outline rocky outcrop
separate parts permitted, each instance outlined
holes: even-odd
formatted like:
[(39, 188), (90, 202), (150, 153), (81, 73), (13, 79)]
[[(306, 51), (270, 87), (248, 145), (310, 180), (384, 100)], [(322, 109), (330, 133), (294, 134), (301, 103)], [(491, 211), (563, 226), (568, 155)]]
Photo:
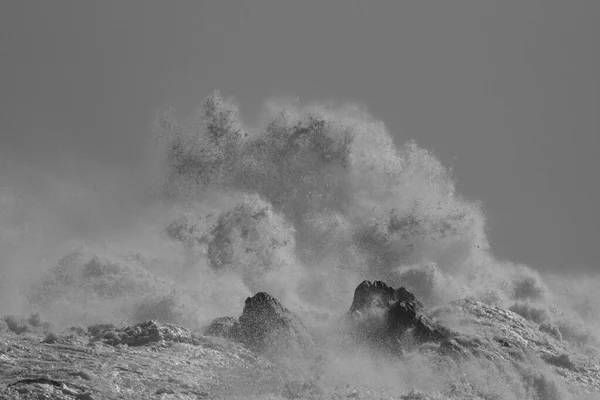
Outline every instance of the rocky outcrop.
[(401, 335), (411, 329), (413, 335), (419, 341), (433, 341), (438, 342), (448, 338), (452, 335), (448, 329), (436, 323), (425, 314), (423, 308), (419, 306), (420, 303), (412, 301), (403, 301), (402, 300), (394, 303), (390, 308), (388, 312), (388, 318), (387, 322), (389, 331), (396, 336)]
[[(402, 347), (412, 340), (420, 343), (428, 341), (441, 342), (451, 337), (450, 331), (428, 317), (423, 306), (412, 293), (404, 288), (395, 289), (380, 281), (364, 281), (356, 288), (349, 314), (349, 319), (356, 323), (353, 328), (353, 335), (361, 340), (377, 347), (394, 352), (402, 352)], [(239, 320), (231, 317), (216, 318), (205, 332), (206, 335), (224, 337), (244, 343), (250, 348), (261, 353), (292, 353), (304, 352), (313, 345), (311, 335), (298, 317), (287, 309), (276, 299), (267, 293), (261, 292), (246, 299), (244, 308)]]
[(312, 346), (312, 338), (308, 330), (297, 316), (286, 308), (276, 299), (267, 293), (260, 292), (255, 295), (246, 299), (244, 308), (239, 320), (232, 317), (223, 317), (215, 319), (205, 331), (206, 335), (223, 337), (244, 343), (251, 349), (261, 353), (276, 354), (302, 354)]
[[(269, 294), (261, 293), (247, 299), (242, 316), (238, 320), (228, 317), (216, 319), (209, 330), (213, 335), (231, 337), (236, 340), (218, 340), (212, 337), (197, 336), (180, 327), (151, 321), (121, 328), (109, 324), (70, 328), (59, 334), (48, 334), (20, 326), (42, 326), (41, 318), (35, 317), (16, 323), (14, 319), (0, 318), (0, 384), (0, 398), (13, 399), (35, 398), (76, 399), (130, 398), (143, 399), (165, 395), (178, 398), (309, 398), (317, 400), (348, 398), (373, 399), (432, 399), (479, 400), (502, 397), (552, 399), (596, 399), (600, 390), (600, 364), (596, 353), (582, 353), (568, 343), (540, 329), (539, 325), (509, 310), (468, 299), (456, 301), (428, 311), (406, 290), (392, 288), (381, 282), (364, 282), (357, 288), (349, 319), (375, 329), (381, 336), (362, 336), (385, 351), (377, 355), (392, 355), (392, 365), (385, 362), (383, 366), (401, 365), (400, 374), (392, 373), (392, 386), (398, 378), (407, 391), (417, 375), (425, 371), (425, 378), (415, 385), (416, 389), (402, 395), (391, 396), (385, 387), (363, 384), (387, 369), (365, 370), (367, 381), (362, 381), (352, 365), (348, 375), (343, 365), (349, 359), (352, 363), (359, 356), (357, 367), (377, 367), (380, 356), (361, 364), (364, 353), (362, 347), (356, 355), (355, 350), (338, 331), (327, 331), (336, 335), (334, 347), (321, 347), (321, 360), (306, 359), (300, 361), (292, 351), (298, 350), (307, 355), (313, 339), (299, 319)], [(403, 351), (405, 356), (399, 363), (391, 349)], [(450, 333), (433, 320), (433, 316), (451, 329)], [(435, 390), (431, 392), (430, 378), (436, 380)], [(321, 337), (315, 334), (317, 347), (322, 345)]]
[[(146, 347), (114, 346), (106, 340), (94, 340), (87, 331), (83, 337), (70, 337), (70, 331), (60, 333), (63, 340), (53, 343), (42, 342), (42, 336), (34, 331), (18, 335), (9, 333), (0, 334), (0, 400), (41, 399), (76, 400), (130, 399), (135, 400), (158, 399), (225, 399), (270, 398), (273, 392), (279, 393), (283, 391), (283, 385), (291, 379), (283, 368), (251, 352), (236, 342), (224, 343), (208, 337), (200, 338), (197, 343), (170, 346), (168, 340), (163, 347), (152, 343)], [(106, 324), (89, 330), (98, 333), (108, 328), (114, 333), (125, 330)], [(155, 325), (160, 330), (163, 325), (140, 324), (149, 328)], [(259, 377), (261, 385), (255, 385)], [(158, 336), (148, 335), (154, 340)], [(160, 336), (167, 338), (164, 331)]]
[[(410, 333), (411, 339), (420, 342), (430, 341), (441, 342), (451, 337), (451, 331), (436, 323), (427, 315), (423, 306), (412, 293), (404, 288), (395, 289), (380, 281), (364, 281), (356, 288), (349, 314), (351, 320), (359, 322), (359, 336), (377, 346), (400, 351), (406, 334)], [(360, 326), (361, 320), (366, 320), (369, 326)], [(375, 318), (368, 318), (374, 314)]]
[(422, 309), (422, 304), (416, 300), (415, 296), (403, 287), (396, 289), (390, 287), (382, 281), (363, 281), (355, 290), (352, 304), (350, 308), (351, 313), (374, 307), (385, 308), (389, 308), (395, 303), (402, 301), (410, 302)]
[(150, 320), (142, 323), (117, 329), (109, 324), (89, 326), (88, 331), (94, 340), (101, 340), (107, 344), (115, 346), (118, 345), (137, 346), (141, 346), (163, 341), (168, 341), (184, 343), (193, 343), (194, 341), (190, 332), (184, 328), (170, 324), (162, 324), (154, 320)]
[(311, 335), (297, 316), (284, 307), (274, 298), (265, 292), (261, 292), (246, 299), (244, 309), (239, 321), (242, 341), (251, 348), (262, 352), (274, 350), (279, 351), (286, 349), (286, 351), (301, 352), (308, 349), (312, 343)]

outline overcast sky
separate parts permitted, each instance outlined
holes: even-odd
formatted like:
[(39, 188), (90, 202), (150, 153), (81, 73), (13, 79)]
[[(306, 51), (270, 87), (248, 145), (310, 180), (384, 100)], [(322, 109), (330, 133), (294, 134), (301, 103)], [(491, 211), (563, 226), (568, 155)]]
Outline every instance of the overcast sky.
[(274, 96), (296, 96), (303, 101), (331, 99), (357, 101), (367, 106), (374, 116), (384, 121), (399, 144), (410, 137), (434, 152), (452, 169), (461, 193), (483, 202), (488, 216), (493, 254), (542, 269), (599, 269), (597, 258), (599, 241), (600, 105), (600, 0), (555, 0), (323, 1), (167, 1), (141, 0), (63, 1), (3, 0), (0, 4), (0, 153), (46, 169), (59, 171), (65, 157), (73, 155), (129, 169), (137, 164), (142, 154), (141, 143), (155, 112), (172, 104), (183, 116), (191, 111), (215, 88), (238, 99), (244, 117), (251, 123), (265, 99)]

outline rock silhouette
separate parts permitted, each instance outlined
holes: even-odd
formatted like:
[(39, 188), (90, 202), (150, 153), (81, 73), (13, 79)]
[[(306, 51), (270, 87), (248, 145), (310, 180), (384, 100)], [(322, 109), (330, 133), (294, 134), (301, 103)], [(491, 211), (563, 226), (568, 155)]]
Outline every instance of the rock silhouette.
[(242, 341), (251, 348), (263, 352), (274, 350), (279, 351), (285, 348), (287, 352), (301, 352), (311, 347), (312, 341), (309, 332), (297, 316), (281, 305), (279, 301), (267, 293), (261, 292), (246, 299), (244, 309), (239, 321)]
[(312, 337), (308, 330), (297, 316), (286, 308), (276, 299), (267, 293), (261, 291), (255, 295), (246, 299), (242, 315), (237, 319), (230, 317), (223, 317), (215, 319), (205, 331), (206, 335), (223, 337), (243, 343), (251, 349), (260, 353), (274, 355), (294, 354), (299, 355), (309, 350), (312, 345)]
[[(127, 382), (134, 389), (127, 396), (133, 399), (170, 395), (186, 398), (229, 398), (231, 387), (244, 396), (258, 388), (266, 394), (292, 398), (310, 398), (322, 400), (334, 398), (391, 399), (438, 399), (414, 390), (398, 397), (391, 397), (385, 391), (377, 392), (341, 376), (335, 385), (324, 384), (316, 378), (322, 375), (321, 364), (302, 362), (297, 355), (307, 356), (320, 342), (316, 332), (314, 337), (296, 315), (267, 293), (262, 292), (246, 299), (241, 318), (224, 317), (216, 319), (205, 333), (230, 339), (225, 341), (198, 335), (180, 327), (153, 321), (122, 327), (106, 324), (70, 328), (46, 341), (42, 330), (5, 329), (0, 339), (0, 398), (12, 399), (31, 398), (82, 399), (121, 398), (123, 383)], [(405, 365), (411, 366), (411, 357), (394, 358), (398, 355), (420, 352), (431, 358), (435, 365), (443, 365), (452, 357), (451, 365), (469, 365), (472, 361), (502, 366), (503, 370), (495, 370), (500, 381), (507, 374), (534, 398), (572, 398), (555, 396), (563, 383), (573, 390), (595, 395), (600, 392), (599, 364), (596, 358), (575, 352), (567, 343), (539, 329), (539, 325), (523, 318), (514, 312), (468, 299), (455, 301), (435, 312), (454, 312), (469, 329), (465, 331), (454, 325), (451, 331), (434, 322), (412, 293), (402, 288), (395, 289), (382, 282), (365, 281), (357, 287), (348, 317), (359, 338)], [(476, 387), (454, 384), (454, 375), (442, 369), (435, 370), (449, 382), (449, 399), (480, 399)], [(325, 366), (338, 355), (324, 352), (321, 360)], [(540, 375), (540, 362), (558, 374)], [(26, 324), (39, 325), (38, 318), (29, 318)]]
[(364, 280), (355, 290), (353, 301), (350, 310), (351, 313), (373, 307), (389, 308), (394, 303), (401, 301), (405, 301), (412, 302), (420, 308), (424, 307), (415, 297), (412, 293), (402, 287), (398, 289), (393, 288), (381, 281), (368, 281)]
[[(407, 346), (405, 334), (410, 333), (410, 338), (418, 343), (429, 341), (441, 342), (451, 337), (449, 330), (431, 320), (426, 314), (423, 306), (412, 293), (404, 288), (395, 289), (380, 281), (364, 281), (356, 287), (349, 315), (350, 319), (358, 322), (354, 328), (356, 337), (372, 345), (397, 352), (401, 352), (403, 346)], [(286, 308), (276, 299), (267, 293), (261, 292), (246, 299), (244, 308), (239, 320), (232, 317), (223, 317), (215, 319), (204, 333), (208, 335), (224, 337), (244, 343), (250, 348), (261, 353), (278, 352), (303, 352), (313, 345), (311, 335), (298, 317)], [(372, 318), (373, 313), (378, 317)]]
[(418, 343), (430, 341), (441, 342), (451, 337), (451, 331), (431, 320), (427, 315), (423, 306), (412, 293), (402, 287), (395, 289), (380, 281), (363, 281), (355, 290), (353, 301), (349, 313), (350, 320), (357, 321), (357, 337), (377, 347), (402, 352), (403, 342), (407, 343), (408, 336), (404, 334), (410, 334), (410, 339)]

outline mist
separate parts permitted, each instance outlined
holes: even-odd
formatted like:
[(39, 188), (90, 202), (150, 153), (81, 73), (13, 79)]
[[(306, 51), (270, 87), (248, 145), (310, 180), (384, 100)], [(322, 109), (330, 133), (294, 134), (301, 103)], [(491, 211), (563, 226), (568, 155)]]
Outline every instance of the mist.
[[(144, 153), (135, 169), (72, 158), (72, 168), (47, 170), (23, 161), (9, 160), (1, 164), (0, 212), (1, 247), (0, 314), (30, 315), (36, 312), (59, 329), (79, 324), (105, 323), (128, 324), (153, 319), (202, 330), (213, 318), (225, 315), (238, 316), (247, 297), (266, 290), (299, 315), (312, 329), (323, 334), (322, 352), (334, 355), (324, 374), (362, 377), (363, 383), (401, 392), (411, 386), (432, 390), (456, 378), (435, 373), (444, 360), (416, 354), (398, 364), (377, 359), (361, 350), (340, 347), (343, 330), (336, 321), (348, 310), (355, 286), (363, 280), (382, 280), (395, 287), (407, 287), (430, 309), (442, 309), (456, 299), (470, 298), (509, 309), (547, 328), (574, 347), (597, 352), (599, 341), (600, 302), (594, 292), (600, 282), (597, 275), (561, 275), (495, 258), (487, 239), (486, 216), (482, 204), (462, 197), (449, 170), (429, 151), (410, 138), (397, 146), (384, 122), (374, 119), (364, 107), (353, 103), (307, 103), (279, 98), (264, 102), (258, 124), (251, 126), (243, 122), (236, 102), (214, 92), (192, 114), (181, 116), (171, 109), (158, 112), (141, 147)], [(492, 393), (511, 392), (516, 398), (529, 390), (526, 381), (537, 374), (548, 380), (544, 367), (532, 360), (517, 369), (492, 363), (484, 365), (454, 365)], [(510, 372), (494, 387), (489, 386), (490, 377), (509, 368)]]
[[(365, 278), (407, 288), (449, 327), (461, 329), (446, 311), (454, 300), (470, 298), (516, 312), (581, 355), (600, 353), (600, 278), (597, 267), (598, 217), (598, 99), (597, 5), (587, 2), (400, 2), (370, 7), (353, 1), (319, 3), (317, 7), (273, 1), (246, 3), (204, 2), (174, 5), (158, 1), (54, 2), (8, 2), (2, 5), (0, 33), (3, 61), (0, 65), (0, 317), (40, 315), (56, 332), (71, 326), (101, 323), (130, 324), (152, 319), (202, 330), (216, 317), (240, 315), (246, 297), (265, 290), (296, 314), (319, 338), (319, 350), (327, 359), (322, 374), (333, 384), (340, 377), (399, 395), (414, 387), (429, 393), (458, 384), (489, 399), (570, 398), (546, 363), (528, 356), (519, 363), (487, 361), (460, 362), (417, 351), (395, 361), (345, 342), (348, 327), (339, 322), (350, 306), (354, 289)], [(313, 368), (307, 360), (293, 360), (302, 374)], [(211, 92), (216, 87), (234, 98)]]
[[(523, 303), (544, 307), (564, 306), (582, 308), (580, 317), (592, 322), (599, 308), (592, 296), (585, 297), (596, 277), (543, 274), (533, 268), (494, 258), (486, 236), (486, 218), (480, 204), (460, 197), (450, 173), (433, 154), (409, 139), (397, 148), (383, 122), (373, 119), (364, 108), (355, 104), (303, 104), (282, 98), (264, 103), (260, 126), (249, 127), (241, 121), (237, 104), (214, 93), (192, 115), (181, 117), (170, 111), (159, 113), (144, 146), (146, 155), (135, 171), (93, 162), (74, 161), (70, 174), (44, 171), (23, 161), (2, 163), (3, 283), (3, 312), (25, 311), (32, 307), (27, 300), (32, 284), (51, 272), (65, 255), (77, 252), (83, 265), (95, 257), (107, 257), (106, 262), (124, 262), (137, 254), (139, 267), (165, 279), (164, 290), (176, 283), (204, 302), (215, 295), (205, 292), (213, 280), (236, 294), (228, 300), (218, 299), (232, 309), (251, 293), (267, 290), (300, 310), (341, 311), (350, 303), (353, 288), (363, 279), (381, 279), (395, 286), (406, 286), (432, 306), (469, 296), (505, 307)], [(202, 323), (219, 312), (208, 312), (187, 323)], [(8, 290), (19, 294), (6, 296)]]

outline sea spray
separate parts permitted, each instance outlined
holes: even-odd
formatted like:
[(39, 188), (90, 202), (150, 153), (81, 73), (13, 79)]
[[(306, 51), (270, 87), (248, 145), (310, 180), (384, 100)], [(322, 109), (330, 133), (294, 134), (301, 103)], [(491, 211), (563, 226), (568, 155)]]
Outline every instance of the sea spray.
[(402, 393), (411, 387), (432, 391), (446, 387), (453, 379), (457, 391), (475, 391), (484, 397), (521, 398), (534, 394), (546, 398), (565, 398), (564, 391), (546, 368), (526, 357), (519, 365), (506, 361), (457, 362), (426, 353), (407, 355), (401, 363), (373, 358), (362, 350), (341, 347), (339, 317), (348, 310), (355, 286), (363, 280), (382, 280), (395, 287), (407, 286), (429, 307), (445, 307), (452, 301), (467, 297), (511, 309), (567, 342), (593, 353), (597, 345), (598, 301), (592, 295), (598, 278), (547, 276), (527, 266), (495, 259), (487, 241), (483, 207), (458, 195), (451, 174), (432, 153), (408, 139), (396, 146), (383, 123), (375, 120), (361, 107), (268, 102), (261, 127), (245, 127), (234, 103), (214, 94), (190, 117), (180, 121), (172, 111), (157, 117), (155, 148), (148, 179), (126, 179), (107, 167), (92, 168), (103, 178), (95, 183), (40, 173), (35, 191), (19, 182), (18, 176), (2, 186), (0, 217), (2, 237), (0, 304), (3, 313), (38, 311), (57, 324), (128, 323), (153, 318), (194, 328), (203, 327), (216, 316), (238, 316), (247, 297), (266, 290), (323, 336), (323, 353), (331, 356), (323, 371), (333, 380), (342, 376)]

